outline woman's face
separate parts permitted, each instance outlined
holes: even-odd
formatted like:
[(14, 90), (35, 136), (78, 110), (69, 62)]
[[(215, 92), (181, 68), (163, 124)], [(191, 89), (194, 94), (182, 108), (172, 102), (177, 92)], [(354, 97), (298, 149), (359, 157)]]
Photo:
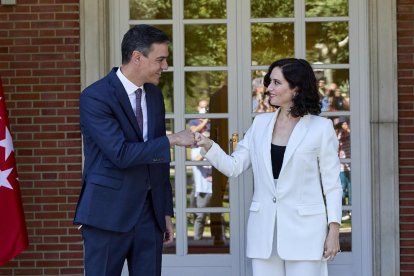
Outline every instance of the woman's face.
[(291, 89), (288, 82), (284, 77), (280, 68), (276, 66), (272, 71), (270, 75), (270, 83), (267, 89), (269, 93), (269, 100), (272, 105), (280, 106), (280, 107), (289, 109), (293, 104), (292, 99), (295, 93), (295, 89)]

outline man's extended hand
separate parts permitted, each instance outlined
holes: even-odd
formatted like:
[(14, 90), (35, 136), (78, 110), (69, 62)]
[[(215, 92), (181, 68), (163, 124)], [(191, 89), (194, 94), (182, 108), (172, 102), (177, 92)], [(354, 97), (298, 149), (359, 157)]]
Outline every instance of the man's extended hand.
[(188, 129), (181, 131), (180, 132), (168, 135), (167, 136), (170, 142), (170, 145), (187, 146), (193, 146), (195, 143), (194, 133), (190, 130)]

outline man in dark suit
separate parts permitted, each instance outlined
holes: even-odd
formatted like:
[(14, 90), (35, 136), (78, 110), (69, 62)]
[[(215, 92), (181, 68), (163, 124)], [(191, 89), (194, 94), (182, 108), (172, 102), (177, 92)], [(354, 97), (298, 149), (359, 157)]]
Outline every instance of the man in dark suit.
[(172, 190), (169, 178), (170, 145), (188, 146), (194, 144), (194, 137), (190, 130), (184, 130), (176, 134), (166, 135), (165, 118), (165, 110), (162, 93), (157, 86), (162, 71), (167, 70), (168, 45), (169, 41), (167, 35), (156, 28), (146, 25), (139, 25), (130, 29), (124, 36), (122, 43), (122, 66), (114, 69), (105, 77), (86, 88), (82, 93), (80, 99), (80, 121), (83, 138), (85, 160), (81, 192), (74, 220), (74, 224), (80, 224), (84, 243), (85, 275), (120, 275), (126, 259), (130, 275), (140, 275), (144, 276), (161, 275), (161, 267), (162, 245), (173, 241), (173, 228), (171, 217), (173, 215)]

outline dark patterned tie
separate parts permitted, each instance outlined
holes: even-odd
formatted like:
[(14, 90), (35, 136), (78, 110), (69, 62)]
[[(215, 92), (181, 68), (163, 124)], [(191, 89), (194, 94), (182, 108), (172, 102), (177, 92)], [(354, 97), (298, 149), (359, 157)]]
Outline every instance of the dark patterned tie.
[(140, 129), (143, 134), (143, 114), (141, 104), (142, 91), (143, 92), (141, 88), (138, 88), (135, 93), (136, 93), (136, 118)]

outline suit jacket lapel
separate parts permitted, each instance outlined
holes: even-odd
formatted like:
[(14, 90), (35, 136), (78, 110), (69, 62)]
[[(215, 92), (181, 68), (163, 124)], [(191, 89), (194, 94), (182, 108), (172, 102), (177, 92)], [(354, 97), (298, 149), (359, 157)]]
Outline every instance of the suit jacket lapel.
[(302, 117), (294, 128), (289, 139), (284, 156), (282, 167), (280, 173), (281, 174), (298, 146), (305, 136), (308, 129), (308, 124), (310, 119), (310, 115), (304, 115), (306, 116)]
[(142, 138), (142, 134), (139, 128), (136, 118), (126, 91), (124, 87), (119, 79), (116, 75), (116, 73), (117, 67), (116, 69), (115, 67), (109, 75), (110, 83), (112, 86), (117, 99), (119, 100), (121, 107), (124, 111), (127, 118), (129, 122), (133, 125), (134, 129), (138, 136)]

